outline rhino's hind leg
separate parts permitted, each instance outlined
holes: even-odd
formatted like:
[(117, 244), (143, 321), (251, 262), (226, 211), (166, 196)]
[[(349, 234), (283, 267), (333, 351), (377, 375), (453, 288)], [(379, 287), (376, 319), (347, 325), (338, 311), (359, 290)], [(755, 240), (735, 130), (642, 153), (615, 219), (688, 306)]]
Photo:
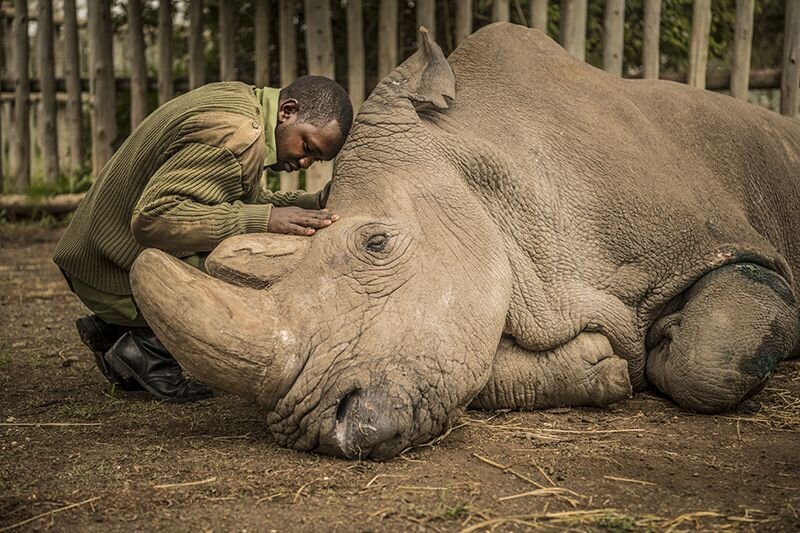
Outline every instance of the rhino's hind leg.
[(564, 345), (547, 352), (534, 352), (523, 349), (510, 338), (502, 338), (495, 357), (492, 374), (486, 386), (470, 405), (474, 408), (487, 409), (531, 409), (558, 406), (578, 406), (583, 405), (604, 406), (628, 398), (632, 392), (627, 362), (614, 354), (606, 337), (599, 333), (584, 332)]
[(742, 263), (723, 267), (707, 274), (692, 286), (682, 298), (682, 308), (659, 319), (652, 327), (647, 337), (648, 357), (646, 371), (649, 380), (683, 407), (693, 411), (711, 413), (734, 408), (743, 400), (761, 389), (779, 361), (787, 357), (795, 346), (798, 336), (798, 316), (795, 298), (786, 280), (773, 271), (754, 264)]

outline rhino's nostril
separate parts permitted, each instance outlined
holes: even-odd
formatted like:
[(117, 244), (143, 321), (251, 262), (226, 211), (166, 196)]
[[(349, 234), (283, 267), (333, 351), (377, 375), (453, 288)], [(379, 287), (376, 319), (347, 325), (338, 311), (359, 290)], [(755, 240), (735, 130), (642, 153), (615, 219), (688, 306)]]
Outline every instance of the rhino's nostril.
[(347, 418), (349, 413), (354, 406), (360, 394), (360, 389), (355, 389), (344, 396), (339, 402), (336, 413), (336, 423), (342, 423)]

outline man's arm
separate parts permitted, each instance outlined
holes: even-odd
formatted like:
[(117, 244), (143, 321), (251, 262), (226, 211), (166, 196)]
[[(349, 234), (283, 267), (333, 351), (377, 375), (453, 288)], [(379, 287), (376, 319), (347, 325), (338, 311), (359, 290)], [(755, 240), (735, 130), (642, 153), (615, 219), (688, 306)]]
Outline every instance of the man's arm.
[(241, 165), (234, 155), (227, 149), (200, 143), (191, 143), (172, 156), (152, 177), (143, 192), (133, 212), (131, 227), (136, 240), (144, 246), (170, 250), (193, 251), (209, 251), (226, 238), (238, 234), (268, 231), (271, 205), (266, 204), (246, 204), (239, 200), (243, 195)]
[(311, 193), (300, 190), (296, 191), (282, 192), (273, 192), (266, 190), (260, 189), (255, 203), (264, 204), (271, 204), (277, 207), (285, 207), (292, 206), (312, 210), (320, 210), (326, 207), (331, 182), (330, 181), (319, 191)]

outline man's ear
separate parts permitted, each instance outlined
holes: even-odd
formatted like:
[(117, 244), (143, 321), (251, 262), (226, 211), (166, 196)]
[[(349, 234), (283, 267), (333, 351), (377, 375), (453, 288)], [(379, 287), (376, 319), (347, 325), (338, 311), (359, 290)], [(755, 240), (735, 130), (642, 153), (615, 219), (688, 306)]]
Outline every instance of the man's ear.
[(279, 124), (284, 122), (292, 116), (297, 114), (299, 107), (298, 100), (291, 98), (281, 102), (279, 106), (278, 117), (278, 122)]
[(397, 87), (399, 94), (406, 97), (416, 106), (420, 104), (431, 104), (437, 108), (444, 109), (448, 108), (448, 101), (454, 100), (456, 96), (456, 80), (454, 74), (441, 49), (431, 37), (426, 28), (420, 26), (420, 46), (416, 52), (387, 77), (389, 85)]

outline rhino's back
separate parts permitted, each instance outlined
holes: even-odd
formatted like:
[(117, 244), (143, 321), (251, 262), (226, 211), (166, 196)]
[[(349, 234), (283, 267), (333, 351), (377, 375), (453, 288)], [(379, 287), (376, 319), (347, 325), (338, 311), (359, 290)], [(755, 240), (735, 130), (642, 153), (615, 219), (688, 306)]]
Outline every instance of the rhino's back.
[[(540, 32), (508, 24), (492, 24), (475, 33), (448, 58), (457, 76), (457, 98), (448, 115), (471, 132), (480, 132), (480, 137), (506, 164), (508, 201), (501, 225), (531, 229), (525, 237), (513, 239), (532, 261), (533, 275), (543, 279), (540, 291), (551, 291), (550, 302), (556, 322), (563, 313), (563, 295), (573, 290), (595, 289), (607, 292), (637, 311), (645, 324), (648, 314), (704, 273), (727, 262), (751, 260), (773, 267), (792, 280), (800, 273), (800, 255), (794, 230), (800, 225), (796, 207), (800, 202), (797, 167), (800, 151), (800, 127), (796, 122), (725, 96), (663, 81), (622, 80), (577, 60)], [(578, 278), (583, 287), (564, 288)], [(542, 331), (554, 326), (539, 318)]]

